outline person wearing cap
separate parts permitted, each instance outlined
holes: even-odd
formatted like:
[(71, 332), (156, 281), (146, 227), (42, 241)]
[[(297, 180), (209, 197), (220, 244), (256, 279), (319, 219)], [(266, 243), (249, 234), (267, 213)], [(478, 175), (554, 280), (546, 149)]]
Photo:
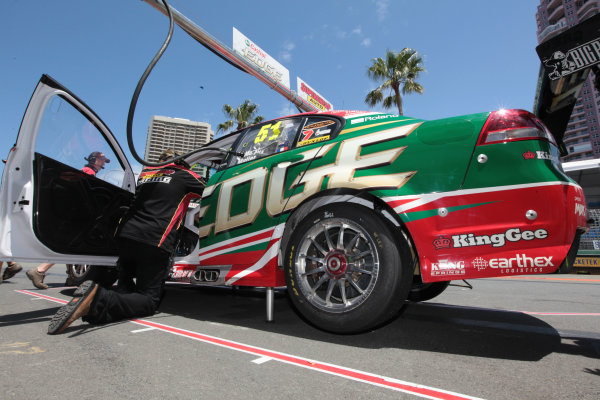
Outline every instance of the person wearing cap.
[(88, 163), (83, 167), (82, 171), (88, 174), (95, 176), (100, 170), (104, 168), (105, 163), (110, 163), (110, 160), (106, 157), (104, 153), (96, 151), (91, 153), (88, 157), (83, 157)]
[(201, 196), (205, 186), (204, 181), (182, 160), (172, 160), (178, 155), (170, 148), (161, 155), (158, 162), (169, 162), (159, 167), (147, 167), (143, 169), (138, 179), (135, 195), (128, 212), (123, 218), (119, 226), (117, 236), (119, 244), (118, 273), (118, 283), (115, 290), (106, 289), (91, 281), (87, 281), (78, 287), (72, 300), (56, 312), (48, 327), (48, 334), (60, 334), (74, 321), (80, 318), (92, 324), (103, 324), (120, 320), (148, 316), (154, 314), (158, 308), (162, 297), (164, 282), (172, 263), (172, 258), (176, 245), (177, 232), (183, 221), (190, 200)]

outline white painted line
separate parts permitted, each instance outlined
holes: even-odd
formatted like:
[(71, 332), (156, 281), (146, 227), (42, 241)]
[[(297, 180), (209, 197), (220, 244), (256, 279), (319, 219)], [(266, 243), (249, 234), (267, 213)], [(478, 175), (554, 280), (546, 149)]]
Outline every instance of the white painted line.
[(150, 327), (149, 328), (145, 328), (131, 331), (131, 333), (138, 333), (143, 332), (156, 330), (156, 328)]
[(273, 360), (271, 357), (262, 357), (251, 361), (254, 363), (259, 365), (267, 362)]

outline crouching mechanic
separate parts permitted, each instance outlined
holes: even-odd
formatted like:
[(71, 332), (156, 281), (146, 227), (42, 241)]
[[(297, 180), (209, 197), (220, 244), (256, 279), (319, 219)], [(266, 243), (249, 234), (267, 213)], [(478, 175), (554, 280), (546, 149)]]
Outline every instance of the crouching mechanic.
[[(161, 167), (150, 167), (144, 168), (138, 179), (135, 195), (129, 211), (120, 223), (118, 234), (119, 251), (118, 268), (118, 282), (116, 290), (106, 289), (91, 281), (86, 281), (76, 290), (75, 297), (67, 304), (59, 309), (50, 322), (48, 329), (48, 334), (59, 334), (75, 320), (82, 317), (84, 321), (94, 324), (102, 324), (124, 319), (128, 319), (152, 315), (157, 310), (162, 296), (164, 281), (171, 264), (171, 257), (176, 244), (176, 233), (182, 223), (190, 200), (201, 196), (205, 185), (201, 177), (195, 174), (185, 162), (177, 161)], [(167, 161), (176, 155), (170, 148), (161, 154), (159, 162)]]

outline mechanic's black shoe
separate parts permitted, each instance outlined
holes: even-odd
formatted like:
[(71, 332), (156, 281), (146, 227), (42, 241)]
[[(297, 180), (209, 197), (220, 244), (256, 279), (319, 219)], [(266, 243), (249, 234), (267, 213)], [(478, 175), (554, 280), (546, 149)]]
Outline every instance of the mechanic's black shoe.
[(2, 277), (3, 280), (7, 280), (11, 278), (23, 269), (21, 265), (17, 263), (12, 262), (8, 262)]
[(92, 281), (85, 281), (77, 290), (81, 293), (79, 297), (74, 297), (71, 301), (59, 309), (50, 322), (48, 329), (48, 334), (58, 334), (62, 332), (76, 320), (88, 314), (92, 302), (97, 291), (98, 285)]

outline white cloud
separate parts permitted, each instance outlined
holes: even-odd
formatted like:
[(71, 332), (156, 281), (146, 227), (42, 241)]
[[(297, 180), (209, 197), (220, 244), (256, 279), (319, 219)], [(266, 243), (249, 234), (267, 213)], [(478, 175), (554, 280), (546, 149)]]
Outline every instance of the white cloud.
[(362, 30), (361, 26), (360, 26), (356, 27), (356, 28), (352, 30), (352, 33), (360, 36), (362, 34)]
[(380, 21), (382, 21), (387, 18), (388, 13), (388, 9), (390, 2), (389, 0), (373, 0), (374, 5), (375, 3), (376, 13)]
[(283, 49), (280, 54), (280, 59), (285, 62), (290, 62), (292, 59), (292, 51), (295, 47), (294, 43), (290, 41), (285, 41), (283, 45)]
[(369, 38), (364, 38), (361, 42), (361, 46), (365, 47), (369, 47), (371, 44), (371, 39)]
[(286, 41), (283, 46), (285, 51), (291, 51), (295, 48), (295, 44), (293, 42), (287, 41)]
[(348, 35), (347, 32), (339, 30), (336, 32), (336, 36), (340, 39), (346, 39)]

